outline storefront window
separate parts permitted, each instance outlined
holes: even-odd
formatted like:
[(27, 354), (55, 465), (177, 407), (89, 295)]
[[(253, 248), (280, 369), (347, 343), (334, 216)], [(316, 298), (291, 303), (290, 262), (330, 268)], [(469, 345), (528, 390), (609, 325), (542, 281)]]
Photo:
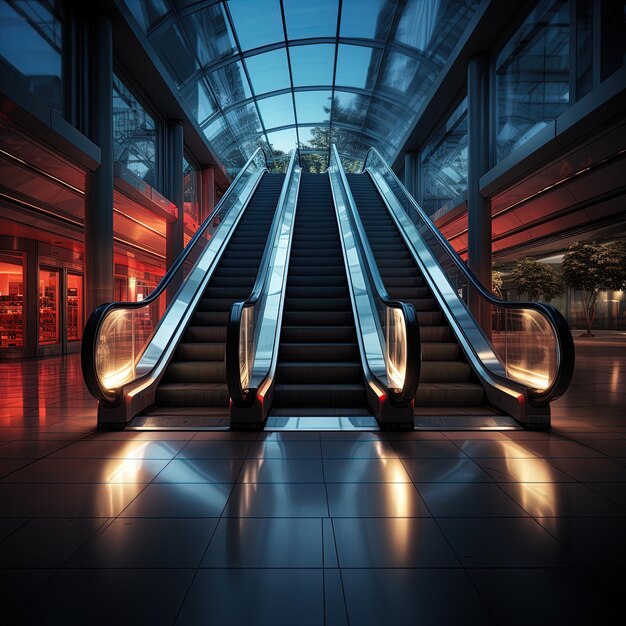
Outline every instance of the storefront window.
[(467, 157), (468, 153), (467, 98), (460, 105), (427, 145), (422, 154), (422, 178), (423, 182), (422, 205), (428, 215), (432, 215), (443, 206), (467, 190)]
[(60, 342), (59, 313), (59, 272), (55, 270), (41, 268), (39, 272), (39, 345), (46, 345), (57, 344)]
[(24, 260), (23, 254), (0, 251), (0, 348), (24, 347)]
[(114, 159), (120, 162), (134, 174), (150, 185), (155, 187), (156, 159), (156, 125), (155, 121), (140, 104), (135, 97), (115, 74), (113, 80), (113, 119)]
[(67, 273), (67, 280), (66, 307), (67, 341), (74, 341), (82, 339), (83, 328), (84, 324), (83, 318), (84, 314), (83, 301), (83, 279), (82, 275)]
[(570, 29), (569, 18), (570, 6), (567, 0), (550, 0), (540, 2), (496, 59), (497, 101), (497, 141), (496, 150), (499, 161), (529, 140), (569, 107), (570, 99), (569, 88), (570, 84), (569, 39)]

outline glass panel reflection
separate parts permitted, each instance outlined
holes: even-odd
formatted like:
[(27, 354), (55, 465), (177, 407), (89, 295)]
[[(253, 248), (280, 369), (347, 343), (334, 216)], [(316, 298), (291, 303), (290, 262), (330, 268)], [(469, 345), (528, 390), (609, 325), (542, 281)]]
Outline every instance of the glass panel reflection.
[(167, 0), (125, 0), (125, 3), (135, 18), (145, 31), (152, 25), (171, 10)]
[(193, 116), (201, 126), (218, 108), (211, 94), (207, 84), (202, 80), (190, 82), (181, 92), (183, 99), (187, 104)]
[(257, 100), (263, 123), (266, 129), (294, 124), (295, 122), (293, 107), (293, 101), (291, 93), (281, 95)]
[(331, 44), (316, 44), (314, 45), (290, 46), (289, 51), (293, 76), (294, 86), (332, 86), (334, 63), (335, 46)]
[(209, 74), (208, 79), (220, 106), (223, 109), (233, 105), (252, 96), (251, 91), (241, 62), (237, 61), (221, 68)]
[(391, 24), (396, 3), (391, 0), (344, 0), (342, 4), (342, 14), (340, 31), (341, 37), (367, 38), (385, 40)]
[(569, 107), (569, 3), (565, 0), (559, 0), (541, 4), (527, 19), (496, 60), (497, 104), (498, 123), (497, 128), (497, 159), (502, 159), (531, 138)]
[(4, 348), (22, 347), (24, 343), (24, 258), (24, 254), (5, 251), (0, 251), (0, 350)]
[(261, 95), (267, 92), (290, 88), (291, 84), (288, 63), (285, 48), (276, 50), (261, 54), (248, 57), (244, 60), (256, 95)]
[(250, 103), (233, 110), (226, 114), (226, 120), (235, 136), (239, 138), (246, 138), (252, 135), (258, 134), (262, 129), (261, 124), (255, 105)]
[(362, 89), (373, 89), (380, 61), (381, 51), (363, 46), (339, 45), (338, 50), (337, 66), (336, 73), (335, 84), (339, 86), (354, 87)]
[(296, 100), (296, 112), (299, 124), (313, 123), (317, 123), (329, 120), (330, 116), (331, 101), (332, 91), (307, 91), (305, 92), (296, 92), (295, 96)]
[(286, 129), (281, 131), (269, 132), (266, 134), (272, 150), (272, 154), (286, 154), (296, 146), (296, 129)]
[(337, 30), (338, 8), (338, 0), (317, 0), (313, 3), (296, 0), (284, 0), (283, 4), (284, 8), (288, 39), (296, 39), (316, 37), (335, 37)]
[(199, 63), (194, 51), (190, 46), (185, 37), (180, 25), (176, 23), (170, 27), (157, 29), (149, 38), (150, 42), (153, 46), (171, 76), (178, 85), (181, 85), (185, 80), (199, 69)]
[(284, 34), (279, 0), (255, 0), (251, 2), (247, 0), (228, 0), (228, 7), (234, 23), (241, 48), (244, 51), (284, 40)]
[(39, 345), (49, 345), (59, 343), (60, 339), (59, 326), (59, 272), (55, 270), (49, 270), (44, 268), (40, 268), (39, 275)]

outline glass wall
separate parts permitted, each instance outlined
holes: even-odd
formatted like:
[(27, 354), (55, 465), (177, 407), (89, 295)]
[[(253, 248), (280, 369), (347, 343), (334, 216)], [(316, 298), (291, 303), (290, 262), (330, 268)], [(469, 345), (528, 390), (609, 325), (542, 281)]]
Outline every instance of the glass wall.
[(497, 129), (496, 154), (499, 161), (527, 141), (568, 108), (570, 100), (569, 46), (570, 24), (570, 5), (568, 0), (546, 0), (540, 2), (511, 40), (497, 57), (496, 63)]
[(66, 298), (66, 315), (67, 337), (67, 341), (76, 341), (82, 339), (84, 323), (83, 290), (83, 276), (79, 274), (68, 272), (67, 275)]
[(467, 109), (466, 97), (446, 122), (437, 132), (421, 153), (422, 175), (422, 206), (428, 215), (432, 215), (443, 206), (467, 190), (467, 166), (468, 144)]
[(184, 198), (184, 214), (185, 246), (197, 230), (202, 221), (200, 206), (199, 181), (199, 170), (195, 165), (184, 157), (183, 160), (183, 176)]
[(118, 77), (114, 75), (113, 84), (113, 120), (114, 160), (120, 162), (134, 174), (150, 185), (155, 187), (156, 171), (156, 145), (157, 137), (155, 120), (141, 105), (136, 98)]
[(39, 345), (51, 345), (60, 343), (59, 293), (59, 280), (60, 274), (58, 270), (44, 268), (40, 268), (39, 275)]
[(0, 251), (0, 350), (5, 348), (24, 347), (24, 256), (19, 253)]
[(60, 112), (62, 108), (61, 23), (57, 9), (57, 2), (12, 0), (0, 0), (0, 68), (20, 78), (29, 90), (46, 104)]

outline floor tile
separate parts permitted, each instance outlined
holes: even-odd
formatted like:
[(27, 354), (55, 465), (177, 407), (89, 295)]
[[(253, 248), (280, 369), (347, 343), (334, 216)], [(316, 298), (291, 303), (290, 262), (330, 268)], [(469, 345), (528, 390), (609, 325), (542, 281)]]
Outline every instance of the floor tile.
[(232, 488), (232, 484), (157, 484), (153, 483), (147, 486), (142, 492), (122, 513), (122, 517), (220, 517)]
[(427, 568), (448, 567), (460, 567), (459, 563), (434, 521), (427, 518), (363, 518), (359, 519), (349, 518), (333, 518), (333, 524), (340, 568), (384, 568), (423, 567)]
[(575, 479), (582, 482), (617, 482), (626, 483), (626, 467), (618, 463), (611, 459), (560, 459), (551, 459), (550, 463)]
[(124, 483), (148, 483), (167, 465), (167, 460), (119, 459), (57, 459), (47, 458), (36, 461), (6, 477), (2, 482), (9, 483), (105, 483), (109, 484)]
[(465, 456), (458, 446), (450, 441), (436, 441), (424, 440), (420, 441), (404, 440), (396, 440), (392, 442), (395, 450), (400, 458), (465, 458)]
[(224, 517), (328, 517), (328, 508), (325, 488), (323, 484), (306, 483), (302, 484), (290, 483), (260, 483), (256, 484), (236, 484), (224, 512)]
[(64, 448), (69, 445), (74, 445), (74, 440), (22, 440), (18, 441), (11, 441), (6, 443), (0, 447), (0, 459), (37, 459), (48, 455)]
[(0, 517), (116, 517), (146, 486), (141, 484), (0, 484)]
[(55, 569), (16, 569), (0, 569), (0, 599), (0, 624), (9, 624), (12, 618), (26, 605), (55, 573)]
[(575, 483), (509, 483), (500, 485), (505, 492), (532, 516), (541, 517), (593, 516), (626, 515), (626, 510), (581, 484)]
[(104, 568), (193, 568), (198, 566), (217, 524), (218, 519), (162, 519), (140, 518), (118, 518), (84, 545), (68, 562), (67, 567)]
[(475, 462), (466, 458), (422, 459), (406, 458), (401, 461), (414, 482), (456, 483), (461, 482), (493, 482), (492, 478)]
[(323, 459), (333, 459), (384, 458), (396, 458), (398, 456), (390, 442), (384, 441), (330, 441), (326, 440), (321, 443), (322, 453)]
[(319, 441), (304, 441), (278, 440), (270, 439), (270, 440), (254, 442), (250, 447), (248, 458), (254, 458), (277, 459), (286, 458), (295, 458), (308, 459), (321, 458), (321, 445)]
[(324, 596), (325, 626), (348, 626), (348, 618), (345, 603), (341, 572), (337, 569), (326, 569), (323, 571), (324, 581)]
[(497, 482), (522, 482), (526, 483), (539, 482), (573, 482), (575, 479), (558, 469), (547, 460), (535, 458), (512, 458), (508, 459), (479, 459), (475, 462)]
[(308, 482), (315, 483), (320, 483), (324, 481), (323, 469), (321, 459), (302, 459), (289, 457), (280, 459), (249, 459), (245, 461), (238, 481), (245, 483), (304, 483)]
[(28, 568), (58, 568), (105, 523), (107, 519), (77, 518), (47, 519), (33, 519), (23, 526), (0, 544), (0, 561), (3, 567)]
[(26, 625), (50, 623), (50, 616), (54, 616), (55, 623), (65, 625), (95, 625), (99, 626), (149, 624), (153, 626), (172, 625), (194, 575), (194, 570), (168, 570), (108, 569), (100, 570), (60, 570), (50, 581), (18, 615), (14, 624)]
[(201, 564), (202, 568), (317, 568), (323, 566), (322, 543), (322, 519), (314, 519), (254, 518), (250, 519), (223, 518), (219, 524)]
[(243, 463), (243, 459), (180, 459), (176, 458), (166, 464), (165, 468), (154, 478), (154, 483), (234, 483), (239, 475)]
[(585, 518), (539, 518), (538, 521), (557, 539), (586, 565), (596, 567), (623, 567), (626, 563), (626, 518), (617, 518), (589, 517)]
[(30, 459), (0, 459), (0, 479), (31, 463), (33, 461)]
[(521, 458), (532, 458), (536, 456), (535, 454), (523, 446), (519, 443), (507, 440), (492, 441), (484, 440), (464, 440), (455, 442), (463, 451), (468, 456), (475, 459), (488, 458), (498, 458), (502, 459)]
[(577, 442), (557, 440), (551, 440), (543, 441), (524, 441), (519, 443), (541, 458), (574, 458), (597, 457), (604, 456), (600, 452), (586, 445)]
[(535, 567), (539, 568), (554, 567), (581, 567), (581, 562), (576, 559), (555, 539), (533, 519), (527, 518), (466, 518), (462, 519), (440, 518), (437, 523), (464, 567)]
[(410, 483), (338, 483), (327, 485), (329, 508), (331, 517), (427, 517), (431, 515), (414, 485)]
[(7, 537), (12, 534), (18, 529), (29, 521), (29, 518), (0, 518), (0, 543)]
[(523, 517), (528, 514), (521, 508), (496, 485), (491, 484), (449, 483), (444, 484), (432, 483), (417, 483), (417, 488), (432, 515), (436, 517)]
[(325, 479), (327, 483), (344, 482), (379, 482), (383, 483), (404, 482), (412, 482), (400, 459), (330, 459), (323, 462)]
[(185, 445), (185, 441), (126, 441), (104, 440), (82, 440), (73, 443), (52, 454), (51, 458), (77, 459), (98, 458), (125, 459), (139, 459), (170, 460)]
[(412, 625), (437, 626), (459, 624), (478, 624), (487, 626), (494, 623), (480, 597), (465, 573), (458, 570), (415, 569), (373, 570), (347, 570), (342, 572), (350, 626), (366, 626), (374, 624), (383, 624), (387, 626), (405, 626)]
[(594, 482), (592, 483), (583, 483), (589, 488), (622, 507), (622, 508), (626, 509), (626, 483), (602, 483)]
[[(269, 626), (320, 626), (324, 624), (324, 596), (323, 573), (321, 569), (308, 570), (304, 569), (240, 569), (218, 570), (205, 569), (198, 572), (177, 621), (177, 625), (197, 625), (206, 622), (208, 614), (214, 624)], [(236, 588), (238, 596), (246, 601), (233, 602), (232, 593)]]
[(186, 444), (184, 448), (177, 455), (176, 459), (242, 459), (246, 457), (249, 449), (252, 442), (248, 441), (232, 440), (225, 441), (205, 440), (192, 440)]
[[(514, 626), (527, 626), (531, 624), (539, 626), (551, 626), (562, 624), (581, 626), (612, 623), (610, 608), (587, 572), (583, 570), (557, 569), (481, 569), (468, 572), (484, 600), (499, 623)], [(523, 601), (520, 601), (520, 590), (528, 590), (523, 595)]]

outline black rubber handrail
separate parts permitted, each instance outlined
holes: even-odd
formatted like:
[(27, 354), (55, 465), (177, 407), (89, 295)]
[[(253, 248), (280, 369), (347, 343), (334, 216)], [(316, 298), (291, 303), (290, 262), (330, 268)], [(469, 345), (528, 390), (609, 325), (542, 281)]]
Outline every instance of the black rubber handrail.
[[(226, 378), (230, 397), (235, 406), (246, 407), (253, 405), (256, 395), (256, 389), (243, 388), (241, 384), (240, 367), (240, 344), (241, 322), (244, 309), (255, 306), (263, 293), (269, 276), (271, 268), (269, 263), (276, 237), (284, 215), (284, 209), (276, 212), (266, 243), (255, 282), (251, 293), (248, 299), (233, 303), (230, 310), (226, 335)], [(296, 160), (300, 163), (300, 154), (298, 149), (294, 149), (286, 174), (285, 179), (277, 205), (282, 208), (286, 200)]]
[[(484, 286), (462, 260), (449, 242), (441, 233), (404, 186), (376, 148), (372, 147), (368, 150), (362, 169), (362, 173), (368, 170), (367, 162), (371, 154), (375, 154), (391, 175), (414, 209), (436, 239), (474, 290), (480, 294), (489, 304), (506, 309), (528, 309), (536, 311), (543, 315), (550, 323), (555, 333), (559, 347), (559, 360), (557, 373), (551, 385), (546, 390), (539, 390), (528, 388), (529, 398), (535, 406), (543, 406), (557, 399), (563, 394), (570, 384), (573, 374), (575, 362), (575, 350), (571, 331), (563, 315), (553, 305), (529, 301), (513, 302), (500, 299), (488, 290)], [(513, 381), (518, 384), (523, 384), (519, 381), (503, 377), (489, 370), (492, 375), (507, 382)]]
[(159, 298), (165, 291), (174, 277), (184, 264), (195, 245), (202, 237), (209, 225), (217, 214), (221, 211), (222, 207), (233, 191), (242, 175), (259, 154), (262, 154), (266, 171), (268, 169), (266, 152), (261, 148), (257, 148), (237, 175), (209, 216), (207, 217), (153, 291), (144, 299), (138, 302), (128, 301), (121, 301), (105, 303), (97, 307), (90, 316), (84, 328), (81, 350), (81, 366), (84, 380), (88, 390), (94, 398), (110, 403), (119, 402), (120, 398), (117, 390), (112, 391), (103, 389), (99, 383), (95, 365), (96, 349), (96, 342), (98, 334), (104, 320), (110, 311), (117, 309), (135, 309), (142, 308)]
[(376, 377), (379, 383), (387, 390), (389, 400), (392, 406), (400, 408), (408, 406), (412, 402), (417, 391), (421, 368), (421, 341), (419, 324), (414, 305), (390, 297), (381, 278), (377, 264), (359, 215), (335, 145), (333, 143), (333, 148), (338, 165), (341, 184), (348, 201), (350, 218), (354, 229), (358, 235), (356, 241), (362, 254), (366, 261), (366, 269), (369, 280), (375, 291), (375, 295), (385, 306), (402, 310), (406, 331), (407, 367), (403, 389), (399, 391), (390, 389)]

